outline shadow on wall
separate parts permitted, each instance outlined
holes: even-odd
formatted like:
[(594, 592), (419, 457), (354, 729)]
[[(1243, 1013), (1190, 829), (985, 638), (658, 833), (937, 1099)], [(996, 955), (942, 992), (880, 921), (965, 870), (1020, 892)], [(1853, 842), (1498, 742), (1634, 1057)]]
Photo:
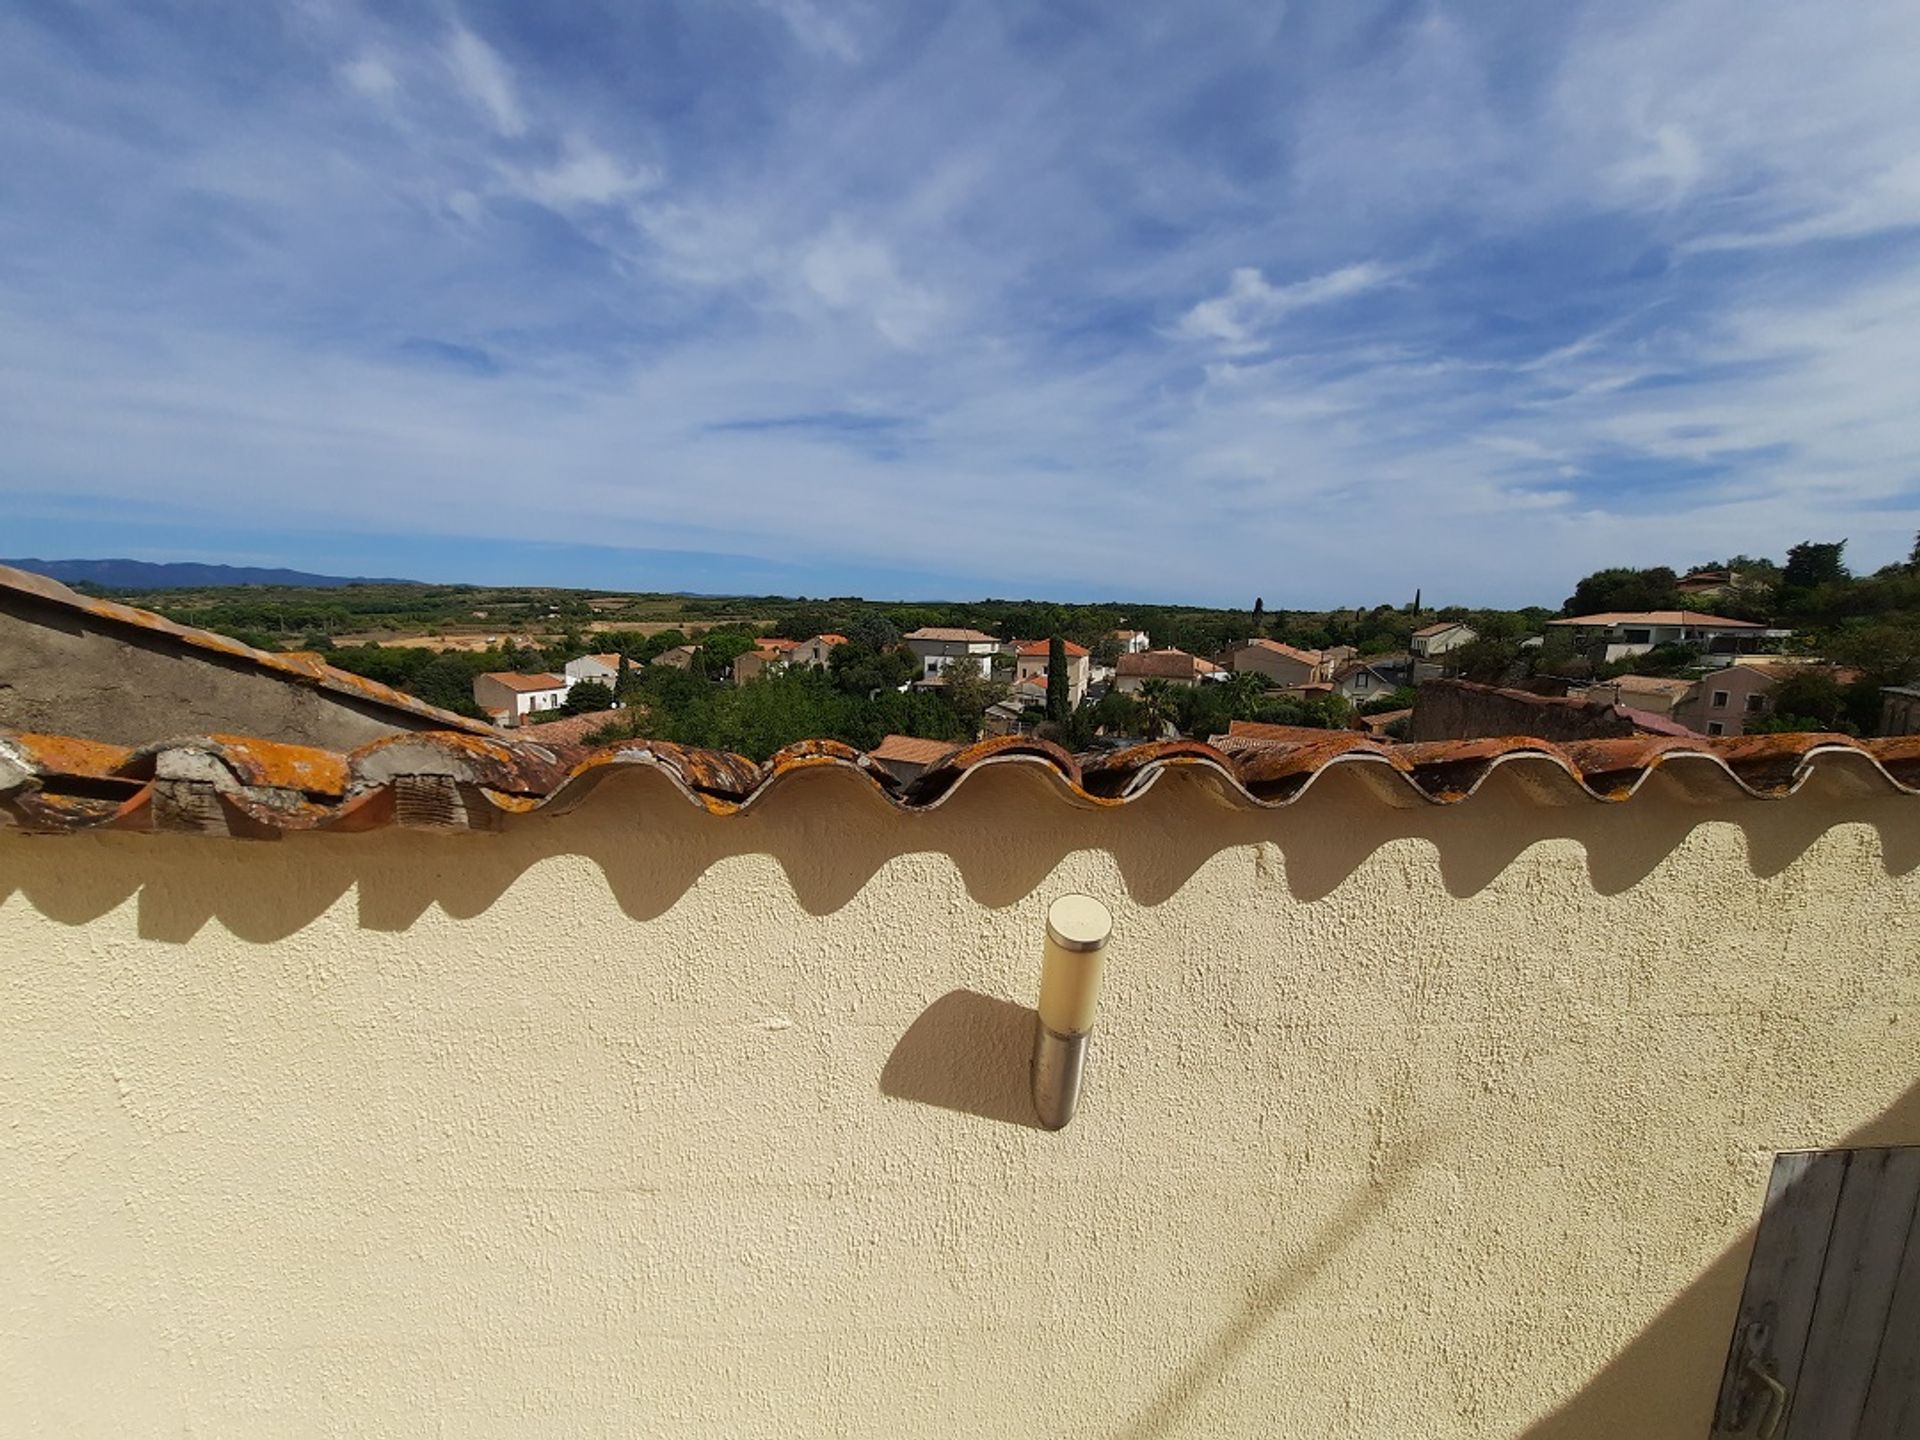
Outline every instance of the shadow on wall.
[[(773, 857), (808, 913), (829, 914), (848, 904), (883, 865), (901, 856), (933, 852), (951, 858), (975, 903), (997, 910), (1021, 901), (1075, 850), (1110, 852), (1134, 904), (1152, 906), (1169, 899), (1212, 856), (1235, 847), (1272, 846), (1283, 860), (1285, 884), (1303, 903), (1324, 899), (1383, 845), (1409, 839), (1429, 844), (1448, 892), (1463, 898), (1481, 891), (1532, 844), (1561, 837), (1582, 843), (1595, 889), (1616, 894), (1644, 878), (1701, 822), (1727, 822), (1745, 830), (1750, 868), (1763, 877), (1782, 871), (1832, 825), (1850, 820), (1875, 826), (1888, 872), (1902, 875), (1920, 866), (1920, 811), (1911, 797), (1853, 797), (1817, 776), (1792, 800), (1700, 804), (1657, 774), (1638, 798), (1622, 804), (1544, 804), (1502, 770), (1463, 805), (1395, 808), (1349, 772), (1330, 771), (1293, 807), (1265, 812), (1238, 803), (1207, 771), (1175, 771), (1123, 809), (1083, 810), (1066, 805), (1051, 772), (1004, 765), (977, 772), (934, 813), (901, 814), (855, 777), (829, 771), (793, 774), (745, 814), (719, 819), (694, 809), (660, 774), (639, 770), (615, 774), (570, 814), (509, 817), (501, 834), (440, 834), (392, 829), (362, 836), (311, 836), (264, 842), (137, 836), (6, 837), (0, 856), (0, 899), (18, 892), (51, 919), (83, 925), (137, 895), (139, 931), (147, 939), (183, 943), (212, 919), (250, 942), (284, 939), (354, 891), (365, 929), (404, 931), (433, 905), (458, 919), (484, 913), (528, 868), (559, 855), (582, 855), (597, 864), (626, 914), (643, 921), (663, 915), (715, 863), (749, 854)], [(1037, 812), (1045, 823), (1013, 823)]]
[[(1723, 1360), (1731, 1339), (1764, 1197), (1764, 1185), (1752, 1198), (1752, 1225), (1576, 1396), (1525, 1432), (1525, 1440), (1608, 1440), (1647, 1432), (1650, 1417), (1660, 1417), (1663, 1430), (1707, 1436), (1711, 1431)], [(1920, 1144), (1920, 1084), (1915, 1085), (1872, 1121), (1834, 1143), (1833, 1148)], [(1684, 1426), (1667, 1423), (1690, 1408), (1697, 1411)], [(1709, 1374), (1701, 1374), (1702, 1355), (1714, 1355)]]
[(940, 997), (918, 1016), (893, 1049), (881, 1072), (880, 1089), (884, 1095), (931, 1105), (995, 1121), (1042, 1129), (1032, 1103), (1030, 1069), (1038, 1014), (1035, 1009), (960, 988)]

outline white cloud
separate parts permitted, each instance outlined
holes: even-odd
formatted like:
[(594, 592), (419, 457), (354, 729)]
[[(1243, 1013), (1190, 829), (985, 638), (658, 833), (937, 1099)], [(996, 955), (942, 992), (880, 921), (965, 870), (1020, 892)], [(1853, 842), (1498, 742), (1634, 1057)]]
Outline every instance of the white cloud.
[(1235, 268), (1225, 294), (1198, 303), (1184, 314), (1177, 329), (1185, 338), (1217, 342), (1228, 354), (1245, 354), (1264, 348), (1263, 333), (1292, 313), (1310, 307), (1334, 303), (1380, 287), (1395, 278), (1391, 270), (1373, 262), (1362, 262), (1283, 286), (1272, 286), (1257, 267)]
[(927, 342), (941, 320), (945, 307), (932, 291), (901, 278), (889, 247), (875, 239), (855, 232), (847, 223), (838, 221), (806, 250), (799, 269), (809, 291), (836, 311), (862, 314), (891, 345), (911, 349)]
[(354, 91), (370, 99), (384, 101), (392, 98), (398, 90), (399, 82), (391, 65), (382, 57), (373, 53), (364, 53), (341, 68), (342, 80)]
[(858, 61), (860, 50), (851, 28), (844, 20), (831, 14), (819, 0), (761, 0), (764, 5), (779, 15), (799, 42), (808, 49), (848, 62)]
[(468, 97), (486, 111), (496, 131), (503, 136), (516, 137), (526, 132), (527, 120), (519, 100), (511, 71), (491, 47), (465, 27), (456, 27), (447, 40), (447, 59), (456, 80)]
[(658, 170), (650, 166), (629, 168), (591, 142), (575, 134), (565, 141), (562, 158), (546, 168), (507, 171), (514, 192), (561, 212), (583, 207), (608, 206), (631, 199), (656, 187), (662, 179)]

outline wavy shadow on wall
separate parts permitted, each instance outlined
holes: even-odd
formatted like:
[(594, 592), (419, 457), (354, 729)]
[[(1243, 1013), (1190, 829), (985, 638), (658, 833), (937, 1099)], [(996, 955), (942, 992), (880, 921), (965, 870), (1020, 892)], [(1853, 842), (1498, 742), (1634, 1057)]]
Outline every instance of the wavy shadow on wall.
[(1647, 878), (1701, 823), (1727, 823), (1742, 829), (1753, 875), (1777, 875), (1836, 824), (1865, 824), (1877, 832), (1881, 865), (1896, 876), (1920, 868), (1920, 802), (1903, 796), (1860, 798), (1814, 777), (1791, 799), (1703, 803), (1658, 776), (1625, 803), (1549, 803), (1501, 771), (1463, 804), (1398, 808), (1350, 774), (1330, 774), (1284, 812), (1249, 809), (1203, 772), (1170, 773), (1151, 792), (1119, 809), (1089, 810), (1068, 806), (1051, 776), (1011, 765), (979, 773), (932, 813), (908, 814), (887, 806), (862, 779), (830, 771), (798, 776), (749, 814), (719, 819), (696, 811), (663, 777), (645, 770), (614, 776), (570, 814), (510, 817), (499, 834), (451, 834), (393, 829), (362, 835), (297, 836), (271, 842), (103, 834), (40, 838), (6, 836), (0, 846), (0, 899), (16, 893), (56, 921), (82, 925), (138, 896), (140, 934), (164, 942), (185, 942), (211, 920), (252, 942), (294, 934), (353, 891), (362, 927), (403, 931), (434, 906), (457, 918), (481, 915), (531, 867), (559, 855), (582, 855), (598, 866), (622, 909), (636, 921), (661, 917), (713, 866), (736, 857), (765, 854), (779, 863), (801, 907), (818, 916), (842, 909), (890, 860), (931, 853), (951, 859), (974, 902), (993, 909), (1013, 905), (1037, 888), (1067, 855), (1084, 850), (1110, 853), (1135, 904), (1162, 904), (1216, 856), (1240, 849), (1303, 904), (1330, 896), (1382, 846), (1412, 840), (1427, 849), (1448, 892), (1461, 899), (1479, 893), (1533, 845), (1564, 838), (1584, 847), (1590, 882), (1599, 893), (1616, 894)]

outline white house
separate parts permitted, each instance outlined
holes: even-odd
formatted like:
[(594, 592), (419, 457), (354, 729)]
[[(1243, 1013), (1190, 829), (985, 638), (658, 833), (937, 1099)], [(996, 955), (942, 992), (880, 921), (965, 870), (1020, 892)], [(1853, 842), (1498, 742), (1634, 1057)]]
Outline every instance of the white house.
[(1417, 629), (1410, 638), (1410, 650), (1415, 657), (1431, 658), (1461, 647), (1477, 638), (1477, 632), (1463, 623), (1454, 621), (1442, 621)]
[(1147, 652), (1152, 648), (1148, 632), (1129, 629), (1118, 629), (1113, 632), (1114, 640), (1119, 641), (1120, 654), (1138, 654)]
[(954, 662), (974, 663), (983, 677), (990, 676), (992, 659), (999, 650), (1001, 642), (995, 637), (976, 630), (950, 627), (923, 627), (905, 635), (902, 639), (920, 663), (922, 679), (930, 679), (941, 674)]
[(1761, 639), (1785, 638), (1791, 631), (1770, 629), (1759, 623), (1679, 610), (1638, 612), (1606, 612), (1546, 622), (1549, 628), (1572, 631), (1577, 647), (1604, 646), (1604, 661), (1643, 654), (1662, 644), (1693, 644), (1709, 652), (1728, 653), (1750, 648)]
[(507, 725), (518, 726), (530, 713), (559, 709), (571, 687), (565, 676), (546, 673), (488, 672), (476, 676), (471, 684), (475, 704)]
[[(1044, 686), (1047, 679), (1050, 657), (1050, 639), (1020, 642), (1015, 649), (1015, 684), (1035, 678)], [(1091, 679), (1091, 651), (1071, 641), (1064, 641), (1070, 704), (1077, 708), (1085, 698)]]
[(569, 661), (564, 665), (564, 677), (570, 685), (586, 680), (592, 680), (613, 687), (618, 681), (621, 657), (617, 652), (585, 655)]

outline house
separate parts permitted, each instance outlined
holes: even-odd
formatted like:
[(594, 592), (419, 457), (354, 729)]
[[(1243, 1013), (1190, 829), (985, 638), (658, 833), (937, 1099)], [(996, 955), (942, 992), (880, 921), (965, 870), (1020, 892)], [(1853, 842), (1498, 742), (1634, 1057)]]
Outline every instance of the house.
[(1414, 656), (1423, 659), (1431, 659), (1463, 646), (1478, 638), (1477, 632), (1463, 622), (1453, 621), (1439, 621), (1416, 630), (1410, 638), (1409, 647)]
[(1148, 631), (1128, 629), (1117, 629), (1112, 632), (1113, 639), (1117, 642), (1120, 654), (1138, 654), (1147, 652), (1152, 648)]
[(1748, 724), (1773, 712), (1773, 692), (1783, 679), (1812, 670), (1825, 670), (1843, 684), (1857, 677), (1857, 672), (1801, 657), (1754, 656), (1699, 676), (1682, 702), (1674, 708), (1674, 717), (1696, 732), (1714, 736), (1737, 736), (1746, 733)]
[(847, 636), (835, 633), (826, 633), (798, 642), (792, 646), (786, 657), (788, 665), (816, 668), (827, 668), (832, 649), (847, 643)]
[[(1905, 744), (1763, 736), (1740, 742), (1390, 746), (1328, 729), (1066, 760), (1022, 739), (948, 755), (899, 788), (844, 746), (799, 745), (769, 761), (645, 742), (553, 763), (488, 736), (395, 735), (347, 753), (171, 728), (122, 746), (51, 735), (0, 737), (0, 1042), (7, 1097), (0, 1213), (0, 1428), (12, 1436), (381, 1435), (441, 1428), (453, 1435), (1019, 1438), (1053, 1434), (1571, 1440), (1699, 1440), (1766, 1433), (1790, 1374), (1792, 1435), (1911, 1437), (1916, 1266), (1910, 1232), (1920, 1128), (1920, 801), (1889, 776)], [(1094, 1028), (1077, 1107), (1064, 1129), (1043, 1130), (1032, 1092), (1040, 1010), (1059, 1015), (1063, 990)], [(1048, 942), (1049, 912), (1077, 891), (1112, 917), (1103, 968)]]
[(1177, 685), (1190, 686), (1225, 674), (1221, 667), (1207, 660), (1176, 649), (1121, 654), (1117, 662), (1115, 685), (1122, 694), (1135, 694), (1148, 679), (1162, 679)]
[(1379, 698), (1408, 684), (1408, 671), (1355, 659), (1338, 666), (1331, 674), (1329, 689), (1355, 704)]
[[(1045, 639), (1017, 643), (1015, 647), (1015, 683), (1038, 678), (1044, 691), (1050, 661), (1051, 641)], [(1064, 641), (1070, 706), (1078, 707), (1085, 699), (1091, 678), (1091, 651), (1071, 641)]]
[(689, 643), (675, 646), (663, 651), (652, 659), (649, 664), (686, 670), (691, 667), (700, 649), (699, 645)]
[(1000, 652), (1001, 642), (995, 637), (973, 629), (950, 627), (923, 627), (905, 635), (902, 639), (920, 663), (922, 680), (939, 676), (949, 665), (961, 662), (973, 664), (984, 678), (991, 675), (992, 659)]
[(1547, 627), (1571, 632), (1577, 648), (1599, 651), (1603, 662), (1646, 653), (1660, 644), (1681, 644), (1695, 646), (1712, 653), (1729, 653), (1754, 649), (1760, 642), (1787, 638), (1792, 631), (1773, 629), (1759, 623), (1682, 610), (1609, 612), (1549, 621)]
[(490, 713), (503, 716), (503, 723), (509, 726), (522, 725), (526, 717), (535, 713), (558, 709), (564, 702), (571, 687), (565, 676), (548, 673), (487, 672), (475, 676), (472, 683), (472, 693), (475, 704)]
[(1718, 568), (1699, 568), (1690, 571), (1680, 578), (1673, 587), (1678, 593), (1692, 597), (1708, 598), (1724, 592), (1733, 585), (1733, 572)]
[(320, 656), (261, 651), (224, 635), (176, 623), (150, 611), (80, 593), (34, 572), (0, 565), (0, 727), (31, 732), (53, 732), (117, 743), (141, 744), (160, 736), (188, 733), (244, 733), (295, 743), (350, 748), (405, 731), (444, 730), (491, 736), (495, 730), (483, 719), (454, 713), (399, 690), (335, 667)]
[(618, 682), (622, 657), (616, 652), (585, 655), (567, 662), (563, 668), (564, 676), (570, 684), (586, 680), (592, 680), (612, 688)]
[(1920, 687), (1906, 686), (1888, 686), (1882, 688), (1882, 707), (1879, 731), (1882, 736), (1903, 736), (1920, 734)]
[(867, 752), (868, 756), (903, 784), (916, 779), (932, 766), (961, 748), (956, 742), (889, 734), (873, 749)]
[(1305, 650), (1274, 640), (1262, 638), (1253, 640), (1231, 654), (1231, 665), (1235, 673), (1252, 672), (1264, 675), (1283, 688), (1292, 688), (1324, 681), (1327, 677), (1324, 653), (1317, 650)]
[[(1678, 718), (1676, 712), (1685, 701), (1699, 689), (1698, 682), (1691, 678), (1642, 676), (1629, 674), (1588, 685), (1579, 697), (1585, 700), (1625, 706), (1639, 711)], [(1696, 727), (1696, 733), (1707, 733)]]
[(786, 667), (789, 657), (800, 643), (794, 640), (769, 637), (756, 640), (754, 649), (737, 656), (733, 662), (731, 674), (734, 683), (741, 684)]

